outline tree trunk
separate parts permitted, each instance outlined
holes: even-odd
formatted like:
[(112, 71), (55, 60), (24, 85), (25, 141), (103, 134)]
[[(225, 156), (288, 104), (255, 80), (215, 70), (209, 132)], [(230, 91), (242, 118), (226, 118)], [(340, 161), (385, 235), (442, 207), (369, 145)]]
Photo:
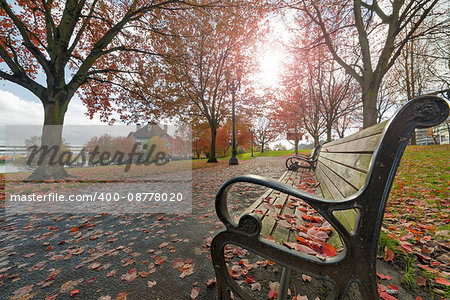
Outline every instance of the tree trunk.
[(412, 134), (410, 139), (411, 145), (416, 145), (417, 142), (416, 137), (416, 130), (413, 130)]
[[(70, 176), (64, 168), (64, 164), (60, 159), (63, 141), (62, 140), (62, 135), (64, 119), (69, 99), (60, 99), (59, 101), (45, 102), (43, 100), (44, 112), (44, 125), (42, 129), (41, 146), (36, 150), (42, 150), (36, 155), (39, 160), (40, 155), (42, 158), (38, 166), (27, 179), (31, 181), (36, 180), (46, 180), (53, 179), (57, 180), (61, 179), (65, 179)], [(45, 147), (50, 150), (45, 155)], [(55, 148), (54, 152), (49, 149)]]
[(264, 149), (265, 143), (264, 139), (263, 137), (261, 144), (261, 153), (265, 152), (264, 151)]
[(326, 127), (328, 128), (326, 128), (327, 132), (327, 142), (331, 142), (332, 138), (332, 126), (331, 122), (328, 122)]
[(313, 135), (314, 143), (314, 147), (317, 147), (319, 144), (319, 136), (317, 135)]
[(364, 88), (363, 91), (362, 95), (363, 105), (363, 128), (367, 128), (373, 125), (377, 124), (377, 102), (378, 90), (373, 88)]
[(215, 126), (211, 126), (210, 124), (211, 134), (211, 141), (210, 150), (210, 154), (208, 158), (208, 163), (216, 163), (218, 162), (216, 158), (216, 141), (217, 129)]

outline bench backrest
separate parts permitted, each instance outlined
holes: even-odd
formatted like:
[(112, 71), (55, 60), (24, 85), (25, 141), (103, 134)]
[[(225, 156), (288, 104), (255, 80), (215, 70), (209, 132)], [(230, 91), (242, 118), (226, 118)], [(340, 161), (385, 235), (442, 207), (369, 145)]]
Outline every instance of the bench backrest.
[(414, 128), (426, 128), (438, 125), (449, 117), (449, 105), (444, 99), (434, 96), (422, 96), (414, 99), (406, 104), (388, 121), (378, 124), (342, 139), (324, 144), (319, 153), (317, 166), (315, 172), (316, 179), (320, 183), (316, 193), (328, 199), (358, 199), (348, 209), (332, 212), (335, 216), (349, 232), (354, 234), (357, 229), (364, 237), (378, 236), (387, 199), (400, 161)]
[[(400, 159), (414, 128), (425, 128), (437, 125), (445, 120), (449, 113), (449, 107), (445, 100), (435, 96), (418, 97), (404, 105), (390, 120), (372, 126), (342, 139), (323, 144), (318, 155), (317, 167), (315, 171), (316, 179), (320, 184), (317, 193), (329, 199), (343, 199), (355, 194), (365, 186), (368, 180), (368, 175), (373, 174), (377, 165), (381, 164), (386, 168), (395, 168), (394, 175), (398, 164), (394, 164), (394, 155), (398, 155)], [(379, 161), (387, 155), (393, 159), (389, 161)]]
[(323, 197), (331, 199), (342, 199), (354, 194), (363, 187), (368, 173), (372, 157), (383, 136), (383, 132), (388, 123), (386, 121), (339, 140), (327, 143), (323, 145), (319, 154), (315, 173), (317, 181), (320, 182), (318, 191)]

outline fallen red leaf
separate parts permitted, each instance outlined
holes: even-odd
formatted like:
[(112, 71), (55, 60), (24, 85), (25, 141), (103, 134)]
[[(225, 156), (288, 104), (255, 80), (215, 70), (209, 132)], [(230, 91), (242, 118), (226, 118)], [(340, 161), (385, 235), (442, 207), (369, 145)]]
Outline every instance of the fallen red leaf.
[(385, 279), (388, 280), (392, 280), (392, 276), (388, 275), (384, 275), (379, 273), (380, 272), (376, 272), (378, 276), (381, 280)]
[(417, 278), (417, 282), (418, 286), (426, 286), (426, 278), (420, 276), (418, 277)]
[(256, 282), (254, 278), (252, 276), (248, 275), (245, 280), (245, 283), (250, 284), (254, 283)]
[(392, 261), (394, 257), (394, 253), (391, 249), (387, 248), (386, 249), (384, 255), (384, 260), (387, 261)]
[(268, 295), (269, 299), (276, 299), (278, 297), (278, 293), (274, 290), (272, 289), (270, 290)]
[(194, 287), (193, 289), (192, 287), (191, 293), (190, 295), (191, 299), (196, 299), (198, 297), (200, 290), (200, 288), (198, 287)]
[(450, 286), (450, 282), (448, 281), (444, 278), (439, 277), (435, 277), (435, 279), (436, 283), (448, 286)]
[(395, 291), (399, 291), (399, 290), (398, 286), (394, 285), (395, 284), (390, 284), (388, 287), (389, 289)]
[(331, 245), (327, 243), (322, 243), (321, 245), (323, 250), (323, 254), (328, 257), (332, 257), (336, 255), (337, 253), (334, 247)]
[(392, 296), (385, 292), (381, 292), (380, 295), (381, 298), (385, 300), (397, 300), (397, 298), (393, 296)]
[(207, 280), (205, 284), (208, 286), (206, 287), (210, 287), (213, 286), (216, 282), (216, 278), (212, 278), (212, 279)]

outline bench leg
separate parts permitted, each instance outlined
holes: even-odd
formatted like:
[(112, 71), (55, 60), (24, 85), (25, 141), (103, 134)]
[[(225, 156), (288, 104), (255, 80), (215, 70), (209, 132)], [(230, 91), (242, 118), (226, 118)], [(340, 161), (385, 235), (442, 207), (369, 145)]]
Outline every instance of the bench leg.
[(367, 273), (356, 277), (360, 279), (348, 277), (344, 274), (338, 278), (334, 278), (335, 282), (334, 287), (329, 299), (336, 299), (343, 300), (349, 291), (352, 284), (355, 283), (358, 285), (361, 295), (362, 299), (366, 300), (379, 299), (379, 296), (376, 281), (376, 277), (372, 275), (368, 275)]
[(280, 280), (280, 285), (279, 287), (277, 300), (286, 300), (287, 296), (287, 293), (289, 285), (290, 280), (291, 270), (285, 267), (282, 267), (281, 279)]
[(362, 282), (360, 285), (364, 299), (378, 299), (379, 295), (376, 280), (376, 276), (374, 271), (371, 277), (372, 278), (366, 278), (366, 280), (362, 280)]
[(214, 238), (211, 244), (211, 251), (212, 259), (216, 275), (218, 295), (217, 300), (231, 300), (230, 290), (231, 290), (227, 282), (226, 276), (225, 272), (227, 272), (226, 263), (224, 259), (224, 245), (221, 241), (220, 234)]
[(215, 236), (212, 241), (211, 246), (211, 252), (212, 260), (214, 267), (216, 275), (218, 292), (218, 300), (230, 300), (231, 296), (230, 292), (233, 291), (234, 295), (239, 297), (245, 300), (251, 300), (253, 299), (248, 293), (238, 286), (228, 273), (228, 271), (224, 255), (225, 246), (230, 243), (227, 241), (238, 240), (235, 235), (231, 233), (226, 231), (222, 231)]

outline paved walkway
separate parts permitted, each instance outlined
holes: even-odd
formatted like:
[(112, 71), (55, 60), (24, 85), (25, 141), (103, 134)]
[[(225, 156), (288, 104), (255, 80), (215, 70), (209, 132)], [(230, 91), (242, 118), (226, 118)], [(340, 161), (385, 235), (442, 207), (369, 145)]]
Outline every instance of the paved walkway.
[[(208, 245), (214, 233), (223, 227), (216, 217), (214, 209), (214, 195), (222, 182), (237, 175), (253, 173), (277, 179), (284, 171), (284, 158), (258, 158), (233, 167), (221, 166), (193, 171), (193, 214), (178, 215), (158, 214), (100, 214), (94, 215), (78, 214), (68, 215), (30, 214), (18, 217), (7, 218), (0, 222), (0, 299), (93, 299), (191, 299), (191, 295), (201, 299), (216, 299), (216, 287), (212, 284), (209, 288), (206, 283), (215, 277), (210, 258)], [(251, 187), (237, 192), (238, 200), (230, 204), (231, 210), (239, 211), (250, 203), (260, 189)], [(262, 284), (261, 299), (267, 299), (268, 284)], [(318, 287), (310, 285), (309, 294), (318, 293)], [(276, 277), (276, 266), (271, 266), (270, 273)], [(273, 277), (269, 277), (260, 282), (270, 283)], [(401, 299), (416, 299), (411, 296)]]

